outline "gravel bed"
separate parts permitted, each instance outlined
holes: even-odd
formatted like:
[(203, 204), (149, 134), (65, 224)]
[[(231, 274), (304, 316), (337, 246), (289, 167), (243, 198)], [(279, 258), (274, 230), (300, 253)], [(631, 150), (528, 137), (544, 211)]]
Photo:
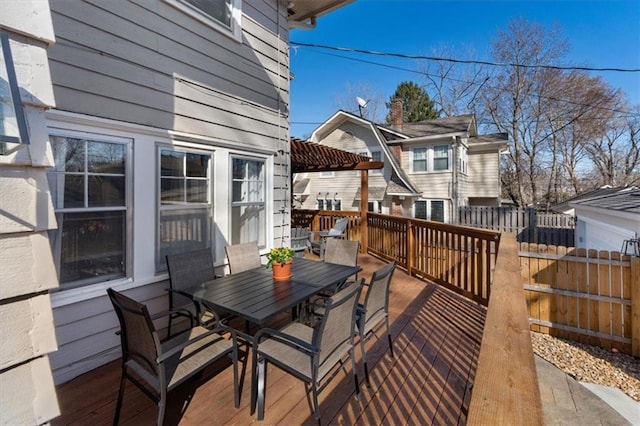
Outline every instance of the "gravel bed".
[(628, 355), (594, 346), (555, 337), (535, 332), (531, 332), (534, 353), (556, 366), (579, 381), (615, 387), (620, 389), (636, 401), (640, 401), (640, 360)]

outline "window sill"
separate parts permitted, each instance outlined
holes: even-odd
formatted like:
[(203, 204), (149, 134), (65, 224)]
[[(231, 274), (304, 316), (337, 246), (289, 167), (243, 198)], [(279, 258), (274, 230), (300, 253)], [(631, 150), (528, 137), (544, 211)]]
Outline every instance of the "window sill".
[(158, 275), (145, 280), (139, 280), (135, 281), (131, 278), (126, 278), (98, 283), (82, 287), (65, 290), (60, 290), (51, 294), (51, 300), (52, 308), (58, 308), (77, 303), (102, 297), (106, 297), (106, 289), (112, 287), (118, 291), (122, 291), (138, 287), (163, 281), (168, 279), (167, 273)]

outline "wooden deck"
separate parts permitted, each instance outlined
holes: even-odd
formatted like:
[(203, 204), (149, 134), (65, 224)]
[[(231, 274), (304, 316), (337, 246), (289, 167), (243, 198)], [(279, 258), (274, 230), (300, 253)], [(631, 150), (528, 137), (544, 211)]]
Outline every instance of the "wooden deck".
[[(367, 354), (372, 386), (368, 389), (363, 382), (362, 364), (358, 363), (362, 392), (359, 400), (355, 397), (350, 367), (347, 375), (340, 373), (320, 395), (322, 422), (326, 424), (435, 424), (449, 425), (465, 424), (476, 368), (486, 313), (486, 309), (434, 284), (426, 284), (397, 269), (391, 287), (390, 308), (395, 358), (389, 357), (386, 339), (368, 339)], [(233, 408), (232, 371), (227, 363), (215, 367), (198, 382), (188, 383), (170, 394), (166, 420), (168, 424), (199, 425), (247, 424), (258, 421), (250, 413), (250, 362), (244, 376), (240, 409)], [(112, 422), (120, 375), (120, 363), (114, 362), (94, 370), (58, 387), (58, 397), (62, 414), (52, 425), (106, 425)], [(270, 365), (268, 373), (264, 424), (315, 424), (303, 383)], [(121, 418), (121, 425), (156, 424), (156, 406), (133, 385), (127, 384)], [(368, 279), (372, 271), (384, 264), (372, 256), (360, 256), (359, 263), (364, 269), (362, 276)], [(357, 361), (362, 357), (356, 348)]]

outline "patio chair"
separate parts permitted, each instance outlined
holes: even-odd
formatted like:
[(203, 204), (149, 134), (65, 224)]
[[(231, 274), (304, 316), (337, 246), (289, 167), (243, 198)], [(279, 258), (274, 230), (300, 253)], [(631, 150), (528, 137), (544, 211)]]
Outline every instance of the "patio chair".
[[(327, 240), (338, 238), (345, 238), (345, 231), (348, 223), (346, 218), (339, 218), (329, 231), (324, 231), (316, 232), (314, 231), (310, 232), (307, 244), (310, 252), (318, 254), (322, 258), (324, 257), (325, 245)], [(315, 238), (318, 233), (319, 239)]]
[(366, 382), (369, 387), (370, 385), (365, 347), (365, 340), (373, 335), (377, 337), (375, 331), (383, 325), (386, 326), (389, 348), (391, 356), (394, 357), (389, 322), (389, 295), (391, 279), (397, 263), (394, 261), (374, 272), (369, 283), (364, 284), (367, 290), (363, 304), (358, 304), (356, 314), (356, 323), (362, 354)]
[(256, 241), (251, 242), (226, 246), (225, 250), (228, 258), (230, 273), (232, 274), (259, 267), (262, 265), (258, 246)]
[[(110, 288), (106, 290), (119, 320), (122, 355), (122, 373), (113, 425), (118, 423), (127, 378), (158, 405), (157, 425), (163, 424), (167, 401), (167, 394), (172, 390), (210, 365), (225, 356), (231, 356), (234, 378), (234, 396), (235, 408), (239, 407), (240, 398), (238, 383), (238, 358), (236, 332), (225, 326), (219, 326), (211, 330), (197, 326), (162, 343), (155, 328), (146, 306)], [(219, 334), (223, 332), (231, 334), (231, 341)]]
[[(178, 254), (167, 255), (166, 259), (169, 275), (169, 310), (177, 312), (168, 315), (168, 336), (171, 336), (171, 328), (173, 319), (180, 316), (185, 316), (184, 309), (188, 310), (195, 323), (203, 326), (214, 319), (214, 315), (202, 307), (199, 303), (184, 295), (181, 291), (187, 288), (198, 285), (216, 278), (211, 249), (207, 248)], [(183, 308), (179, 310), (175, 309)]]
[(309, 236), (310, 231), (305, 228), (297, 227), (291, 229), (291, 236), (290, 240), (291, 242), (290, 246), (296, 253), (296, 257), (303, 257), (304, 253), (307, 248), (307, 243)]
[(344, 367), (343, 359), (347, 354), (351, 360), (356, 396), (360, 395), (354, 352), (355, 311), (362, 286), (362, 281), (353, 285), (336, 294), (327, 301), (326, 312), (321, 321), (315, 328), (294, 321), (280, 330), (262, 329), (254, 337), (251, 413), (255, 413), (257, 403), (258, 421), (264, 418), (267, 361), (306, 383), (307, 392), (311, 391), (314, 416), (320, 422), (318, 395), (339, 371), (336, 366)]
[[(331, 239), (327, 241), (323, 261), (327, 263), (331, 263), (349, 266), (357, 266), (359, 249), (359, 241), (344, 240), (338, 239)], [(345, 280), (345, 282), (338, 284), (335, 288), (326, 290), (319, 295), (327, 297), (341, 289), (349, 280)], [(354, 276), (354, 280), (357, 280), (357, 272)]]

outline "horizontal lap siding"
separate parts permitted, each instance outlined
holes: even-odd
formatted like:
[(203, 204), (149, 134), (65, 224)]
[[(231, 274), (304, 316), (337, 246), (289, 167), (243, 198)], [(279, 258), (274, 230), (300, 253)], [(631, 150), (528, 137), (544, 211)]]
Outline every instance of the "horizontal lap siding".
[[(288, 27), (284, 7), (277, 10), (275, 1), (243, 0), (242, 42), (235, 40), (194, 19), (161, 0), (114, 1), (110, 0), (83, 1), (50, 0), (57, 43), (48, 51), (57, 108), (66, 111), (204, 136), (248, 152), (288, 149), (289, 76)], [(100, 297), (55, 307), (53, 313), (60, 350), (51, 356), (55, 382), (61, 383), (120, 356), (120, 340), (114, 333), (119, 325), (106, 294)], [(285, 157), (276, 156), (274, 163), (274, 240), (282, 237), (284, 223), (278, 212), (288, 197), (284, 189), (289, 180)], [(143, 285), (124, 291), (128, 295), (146, 303), (153, 314), (167, 307), (166, 282), (159, 278), (157, 282)], [(161, 330), (166, 326), (166, 321), (156, 324)], [(137, 145), (136, 152), (147, 152)]]
[[(279, 140), (286, 140), (287, 120), (277, 114), (279, 110), (286, 114), (288, 110), (288, 49), (285, 22), (278, 22), (276, 10), (262, 5), (258, 10), (245, 4), (242, 44), (195, 20), (161, 1), (119, 2), (102, 1), (90, 3), (53, 1), (51, 5), (57, 42), (51, 49), (50, 58), (58, 108), (65, 110), (162, 128), (200, 134), (249, 145), (276, 146)], [(259, 24), (264, 22), (274, 29), (280, 28), (285, 35), (280, 39)], [(271, 12), (272, 16), (269, 20), (265, 14)], [(247, 12), (255, 14), (255, 21)]]
[(499, 167), (499, 156), (496, 152), (486, 153), (470, 153), (468, 157), (468, 167), (470, 183), (467, 188), (465, 196), (470, 197), (500, 197)]

